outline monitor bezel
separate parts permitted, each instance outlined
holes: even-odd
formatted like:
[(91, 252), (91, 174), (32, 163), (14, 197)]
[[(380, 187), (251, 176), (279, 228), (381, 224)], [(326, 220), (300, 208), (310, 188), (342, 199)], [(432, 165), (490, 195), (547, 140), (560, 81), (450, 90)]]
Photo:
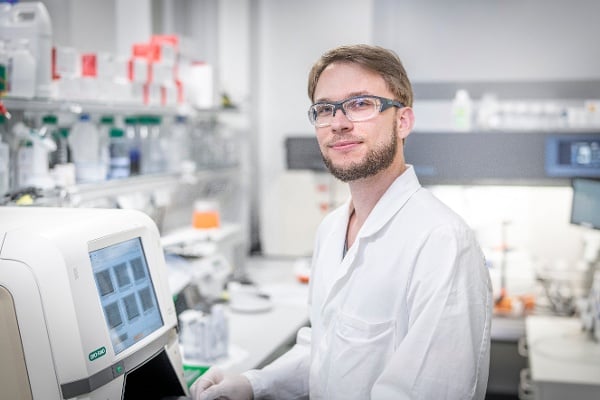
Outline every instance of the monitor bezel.
[[(587, 177), (576, 177), (571, 179), (572, 196), (571, 203), (570, 220), (570, 224), (587, 228), (591, 229), (600, 230), (600, 222), (595, 226), (593, 222), (581, 221), (575, 219), (576, 201), (576, 195), (578, 191), (576, 187), (577, 183), (582, 182), (591, 182), (596, 185), (600, 188), (600, 179), (598, 179)], [(600, 210), (600, 198), (598, 201)]]
[[(109, 235), (103, 236), (88, 242), (87, 251), (88, 262), (90, 263), (92, 284), (94, 288), (94, 295), (97, 306), (100, 311), (105, 332), (110, 344), (112, 356), (116, 358), (126, 357), (134, 352), (140, 347), (162, 335), (167, 327), (168, 322), (165, 314), (166, 310), (162, 296), (160, 283), (161, 278), (151, 266), (149, 260), (149, 248), (147, 234), (144, 228), (134, 228), (127, 230), (113, 233)], [(104, 248), (136, 238), (139, 238), (146, 263), (150, 280), (153, 286), (161, 322), (161, 326), (137, 342), (117, 353), (110, 338), (111, 330), (106, 322), (104, 312), (100, 295), (97, 288), (90, 257), (92, 252), (104, 249)]]

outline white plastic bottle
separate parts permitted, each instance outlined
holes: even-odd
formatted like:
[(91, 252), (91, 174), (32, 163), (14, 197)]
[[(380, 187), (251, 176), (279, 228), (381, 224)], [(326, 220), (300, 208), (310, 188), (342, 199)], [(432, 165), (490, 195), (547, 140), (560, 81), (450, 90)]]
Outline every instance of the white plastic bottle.
[(51, 93), (51, 69), (52, 47), (52, 25), (49, 13), (44, 3), (40, 1), (34, 2), (23, 2), (14, 4), (10, 9), (2, 10), (2, 16), (0, 26), (0, 37), (6, 40), (14, 40), (25, 39), (29, 40), (30, 50), (33, 57), (37, 62), (35, 78), (35, 96), (45, 98), (49, 97)]
[(456, 92), (452, 105), (453, 127), (456, 132), (468, 132), (472, 130), (473, 110), (473, 106), (472, 101), (467, 90), (461, 89)]
[(18, 151), (17, 170), (18, 168), (18, 187), (35, 187), (45, 189), (53, 188), (55, 184), (49, 173), (49, 153), (56, 150), (56, 146), (52, 139), (42, 136), (38, 130), (34, 130), (19, 122), (13, 128), (13, 134), (17, 137), (21, 139), (21, 145)]
[(30, 99), (35, 96), (36, 88), (36, 61), (29, 48), (29, 41), (26, 39), (21, 39), (10, 42), (7, 48), (8, 60), (8, 71), (7, 75), (8, 85), (8, 89), (7, 93), (9, 97)]
[(99, 135), (96, 125), (92, 122), (89, 114), (83, 113), (80, 116), (78, 121), (72, 127), (69, 137), (69, 143), (71, 147), (72, 157), (75, 165), (76, 175), (76, 181), (79, 183), (97, 182), (105, 179), (105, 170), (101, 164)]

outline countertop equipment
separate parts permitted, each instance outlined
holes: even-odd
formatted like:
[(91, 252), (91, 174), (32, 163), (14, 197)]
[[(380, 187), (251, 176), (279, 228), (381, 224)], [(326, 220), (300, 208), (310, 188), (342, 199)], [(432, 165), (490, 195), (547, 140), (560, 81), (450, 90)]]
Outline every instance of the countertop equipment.
[(3, 398), (52, 400), (67, 399), (105, 400), (178, 398), (189, 394), (185, 383), (178, 340), (176, 314), (168, 284), (166, 269), (158, 231), (151, 219), (141, 212), (126, 210), (8, 207), (0, 207), (0, 318), (5, 324), (0, 331), (0, 382)]

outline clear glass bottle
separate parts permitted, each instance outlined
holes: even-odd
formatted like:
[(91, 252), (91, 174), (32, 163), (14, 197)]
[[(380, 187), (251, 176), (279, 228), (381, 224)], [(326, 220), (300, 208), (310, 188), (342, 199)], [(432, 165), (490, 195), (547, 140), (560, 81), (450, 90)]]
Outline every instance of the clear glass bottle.
[(190, 147), (191, 145), (190, 134), (187, 123), (187, 118), (184, 116), (178, 115), (170, 127), (169, 138), (169, 146), (167, 156), (168, 170), (172, 172), (181, 172), (183, 163), (190, 162)]
[(111, 162), (110, 157), (109, 151), (110, 137), (110, 133), (114, 125), (114, 116), (110, 115), (105, 115), (100, 118), (100, 123), (98, 129), (99, 136), (99, 140), (100, 162), (104, 167), (105, 171), (105, 175), (108, 177)]
[(65, 149), (63, 145), (58, 126), (58, 119), (56, 115), (49, 114), (42, 117), (42, 126), (40, 131), (43, 136), (52, 139), (56, 145), (56, 150), (52, 151), (49, 155), (49, 167), (52, 168), (57, 164), (63, 164), (67, 162), (66, 158), (67, 156)]
[(158, 116), (144, 116), (139, 118), (139, 130), (142, 143), (142, 152), (143, 156), (141, 164), (141, 170), (142, 174), (153, 174), (167, 172), (168, 139), (161, 134), (161, 125), (162, 119)]
[(125, 128), (125, 137), (127, 141), (130, 161), (130, 175), (139, 175), (141, 172), (141, 161), (142, 157), (141, 144), (141, 140), (138, 123), (139, 118), (132, 116), (124, 118)]
[(118, 179), (125, 178), (130, 176), (130, 169), (129, 146), (123, 130), (118, 128), (112, 128), (110, 132), (109, 155), (110, 153), (110, 167), (108, 177), (110, 179)]
[(211, 326), (212, 342), (211, 351), (212, 349), (211, 359), (216, 359), (228, 357), (229, 339), (229, 331), (228, 320), (224, 310), (224, 306), (221, 304), (216, 304), (211, 307)]

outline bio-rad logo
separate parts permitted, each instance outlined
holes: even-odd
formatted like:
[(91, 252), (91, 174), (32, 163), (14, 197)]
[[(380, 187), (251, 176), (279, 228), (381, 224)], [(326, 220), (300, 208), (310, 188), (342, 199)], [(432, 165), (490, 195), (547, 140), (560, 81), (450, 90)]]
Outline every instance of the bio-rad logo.
[(93, 361), (105, 355), (106, 353), (106, 349), (103, 345), (103, 347), (97, 349), (93, 351), (89, 354), (89, 360), (92, 361)]

